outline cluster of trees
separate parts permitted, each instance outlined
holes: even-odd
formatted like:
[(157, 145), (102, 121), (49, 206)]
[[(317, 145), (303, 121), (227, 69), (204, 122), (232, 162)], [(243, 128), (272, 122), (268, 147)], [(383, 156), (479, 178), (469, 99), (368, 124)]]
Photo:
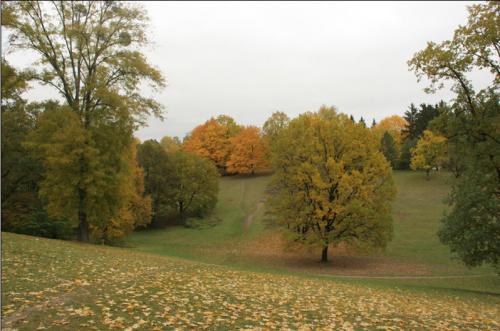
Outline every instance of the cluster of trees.
[(376, 136), (380, 143), (380, 150), (390, 163), (392, 168), (397, 169), (401, 169), (400, 162), (401, 148), (404, 137), (403, 131), (408, 123), (401, 117), (396, 115), (391, 116), (383, 119), (377, 124), (372, 125), (371, 129)]
[[(238, 125), (230, 116), (220, 115), (195, 128), (182, 142), (178, 138), (165, 137), (159, 142), (151, 140), (140, 143), (132, 136), (148, 115), (162, 116), (162, 105), (139, 92), (142, 84), (148, 83), (154, 91), (164, 87), (164, 77), (147, 60), (141, 51), (148, 42), (145, 32), (148, 16), (138, 4), (116, 1), (58, 2), (19, 1), (2, 3), (2, 26), (8, 29), (10, 48), (29, 50), (38, 55), (36, 64), (27, 71), (18, 71), (2, 58), (2, 193), (2, 225), (4, 230), (63, 238), (70, 237), (76, 232), (79, 240), (88, 241), (91, 237), (108, 242), (124, 236), (136, 228), (156, 224), (173, 214), (180, 220), (209, 213), (216, 204), (219, 174), (254, 174), (270, 167), (274, 170), (269, 207), (277, 222), (285, 227), (293, 240), (321, 245), (323, 262), (328, 259), (328, 245), (343, 242), (357, 246), (383, 247), (392, 236), (390, 205), (395, 193), (390, 168), (424, 170), (428, 175), (431, 169), (446, 166), (454, 172), (456, 178), (449, 200), (452, 209), (443, 220), (440, 239), (470, 267), (484, 263), (500, 264), (500, 111), (498, 90), (500, 81), (499, 2), (489, 2), (470, 6), (467, 24), (456, 29), (453, 39), (438, 43), (430, 42), (407, 63), (418, 79), (427, 78), (431, 83), (427, 91), (434, 92), (450, 81), (457, 97), (448, 104), (410, 106), (404, 117), (390, 116), (368, 128), (362, 117), (358, 123), (332, 108), (323, 107), (317, 112), (309, 112), (290, 120), (283, 112), (275, 112), (261, 128)], [(22, 97), (32, 81), (54, 88), (60, 99), (30, 103)], [(494, 77), (490, 85), (477, 91), (466, 74), (476, 70), (490, 71)]]
[(254, 174), (259, 171), (265, 170), (268, 166), (266, 158), (267, 152), (267, 146), (259, 128), (254, 126), (242, 126), (237, 124), (234, 119), (226, 115), (221, 115), (216, 118), (212, 118), (203, 124), (196, 127), (191, 132), (184, 140), (182, 148), (186, 151), (210, 159), (216, 166), (219, 171), (222, 175), (233, 174)]
[[(444, 87), (445, 82), (452, 83), (452, 91), (456, 93), (456, 97), (447, 107), (443, 107), (431, 124), (432, 131), (445, 138), (448, 146), (447, 152), (456, 176), (451, 193), (448, 199), (451, 209), (443, 219), (443, 225), (439, 235), (441, 241), (449, 246), (452, 252), (469, 266), (476, 266), (485, 263), (500, 267), (500, 99), (498, 94), (500, 79), (500, 14), (500, 3), (492, 1), (473, 5), (468, 8), (469, 16), (466, 24), (456, 29), (451, 40), (446, 40), (440, 43), (429, 42), (426, 48), (416, 53), (408, 63), (419, 79), (424, 78), (431, 81), (427, 91), (432, 93)], [(472, 71), (490, 72), (492, 76), (491, 84), (478, 90), (467, 76)], [(427, 140), (433, 138), (427, 133)]]
[[(438, 156), (440, 157), (431, 159), (427, 158), (423, 158), (421, 153), (424, 149), (417, 149), (418, 144), (424, 137), (424, 132), (430, 128), (431, 121), (439, 115), (440, 109), (444, 109), (446, 105), (443, 101), (436, 105), (421, 104), (418, 109), (413, 103), (406, 112), (403, 117), (396, 115), (384, 118), (377, 124), (372, 125), (371, 129), (380, 141), (380, 149), (386, 158), (390, 163), (393, 169), (405, 170), (409, 169), (430, 171), (434, 167), (449, 165), (444, 154)], [(419, 162), (411, 162), (418, 155)], [(423, 163), (422, 160), (430, 161)], [(434, 136), (438, 136), (435, 132)]]
[(45, 105), (49, 108), (55, 105), (47, 104), (28, 104), (22, 97), (22, 93), (28, 89), (29, 72), (18, 72), (4, 60), (1, 65), (2, 82), (1, 87), (2, 98), (1, 102), (2, 124), (1, 138), (2, 142), (2, 169), (1, 173), (2, 187), (1, 197), (2, 201), (2, 228), (8, 231), (23, 232), (50, 237), (67, 237), (70, 231), (65, 222), (58, 220), (49, 220), (38, 195), (38, 191), (42, 178), (42, 164), (26, 146), (30, 134), (35, 128), (40, 111)]
[[(500, 164), (500, 98), (498, 94), (500, 79), (500, 48), (499, 21), (500, 3), (492, 1), (468, 7), (469, 16), (466, 24), (457, 28), (452, 39), (439, 43), (429, 42), (426, 48), (415, 54), (408, 64), (419, 80), (425, 78), (431, 82), (425, 92), (432, 93), (445, 87), (445, 83), (450, 83), (457, 97), (448, 104), (441, 102), (436, 105), (422, 104), (419, 109), (412, 104), (404, 116), (405, 124), (401, 132), (401, 145), (397, 140), (397, 136), (385, 129), (381, 142), (381, 150), (394, 168), (424, 170), (428, 179), (431, 169), (444, 167), (452, 171), (455, 177), (452, 191), (448, 198), (451, 210), (443, 219), (443, 225), (439, 233), (440, 240), (450, 247), (451, 251), (469, 267), (489, 263), (499, 268), (500, 264)], [(472, 71), (490, 72), (493, 77), (491, 83), (484, 88), (477, 90), (467, 75)]]
[[(418, 170), (425, 170), (428, 175), (431, 169), (446, 166), (450, 168), (454, 166), (447, 157), (446, 153), (446, 149), (438, 148), (433, 145), (434, 139), (432, 141), (432, 148), (443, 153), (435, 157), (428, 157), (428, 154), (423, 155), (421, 151), (428, 150), (423, 148), (416, 148), (421, 139), (428, 141), (423, 145), (429, 146), (428, 135), (424, 137), (424, 132), (430, 129), (430, 124), (440, 113), (446, 106), (445, 102), (441, 102), (435, 105), (421, 104), (418, 109), (413, 103), (405, 113), (403, 117), (395, 115), (384, 118), (378, 123), (374, 120), (372, 121), (371, 130), (375, 135), (379, 142), (379, 149), (390, 163), (392, 169), (405, 170), (409, 169)], [(436, 138), (439, 145), (443, 137), (434, 132), (432, 138)], [(367, 126), (362, 116), (357, 123), (365, 127)], [(351, 114), (350, 118), (353, 123), (355, 121)]]
[(152, 207), (152, 226), (159, 226), (172, 218), (185, 222), (187, 217), (200, 217), (213, 210), (217, 201), (218, 187), (218, 173), (214, 164), (207, 159), (181, 150), (181, 142), (177, 139), (166, 136), (159, 142), (152, 140), (148, 140), (138, 145), (138, 160), (140, 165), (144, 170), (145, 192), (151, 196), (153, 202)]
[[(9, 43), (12, 49), (29, 50), (38, 55), (37, 62), (26, 72), (18, 72), (2, 58), (2, 217), (4, 230), (61, 238), (73, 237), (76, 228), (78, 239), (82, 241), (93, 239), (109, 242), (122, 237), (137, 228), (147, 226), (156, 215), (158, 201), (144, 152), (145, 147), (134, 139), (133, 132), (150, 115), (161, 117), (162, 106), (154, 100), (140, 93), (140, 85), (147, 82), (154, 91), (164, 87), (164, 78), (156, 68), (149, 64), (141, 51), (148, 42), (145, 32), (147, 17), (142, 7), (134, 3), (97, 1), (54, 2), (20, 1), (16, 2), (2, 2), (2, 26), (9, 30)], [(175, 201), (177, 210), (181, 216), (199, 213), (213, 207), (216, 195), (199, 199), (196, 185), (206, 185), (216, 193), (214, 169), (195, 156), (172, 152), (168, 159), (170, 180), (176, 183), (169, 187), (183, 187), (169, 193), (169, 201)], [(37, 103), (28, 103), (22, 96), (32, 82), (53, 87), (61, 98)], [(198, 176), (198, 173), (213, 174), (208, 182)], [(186, 177), (200, 179), (195, 183), (186, 182)]]

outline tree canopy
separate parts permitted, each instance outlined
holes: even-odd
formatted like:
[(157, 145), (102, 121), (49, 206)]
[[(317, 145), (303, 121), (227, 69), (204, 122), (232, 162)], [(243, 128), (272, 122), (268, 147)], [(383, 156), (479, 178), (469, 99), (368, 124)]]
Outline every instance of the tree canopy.
[(395, 193), (389, 164), (378, 150), (378, 141), (370, 131), (361, 125), (353, 123), (347, 116), (337, 113), (334, 108), (323, 107), (316, 113), (305, 113), (292, 120), (279, 136), (276, 143), (276, 151), (273, 155), (272, 162), (275, 170), (272, 189), (273, 195), (270, 201), (270, 208), (278, 219), (278, 223), (286, 226), (293, 239), (302, 242), (322, 246), (322, 261), (327, 261), (328, 245), (345, 242), (355, 245), (362, 245), (383, 247), (391, 237), (392, 226), (390, 212), (390, 206)]
[(185, 221), (186, 217), (192, 216), (201, 217), (212, 211), (216, 205), (219, 188), (218, 179), (219, 175), (215, 166), (211, 161), (193, 154), (186, 152), (179, 151), (171, 154), (173, 167), (172, 178), (172, 183), (168, 188), (171, 194), (173, 206), (177, 211), (181, 221)]
[(214, 163), (221, 173), (226, 173), (227, 162), (230, 155), (231, 145), (229, 131), (227, 127), (221, 124), (213, 118), (209, 120), (193, 129), (189, 136), (185, 140), (183, 144), (183, 150), (184, 150), (209, 159), (214, 162)]
[(137, 156), (139, 164), (144, 170), (144, 180), (145, 192), (152, 197), (152, 226), (159, 226), (162, 221), (168, 215), (167, 207), (171, 198), (171, 193), (169, 190), (171, 176), (173, 175), (171, 162), (172, 162), (164, 148), (156, 140), (149, 140), (137, 145)]
[[(467, 23), (457, 28), (452, 39), (438, 43), (429, 41), (426, 48), (416, 53), (408, 62), (409, 67), (416, 75), (419, 80), (425, 78), (431, 82), (426, 91), (433, 92), (445, 87), (445, 83), (451, 83), (456, 96), (449, 108), (444, 110), (435, 122), (435, 129), (445, 136), (452, 147), (451, 152), (460, 153), (455, 159), (460, 161), (463, 169), (454, 186), (448, 201), (451, 206), (451, 211), (443, 220), (443, 227), (440, 232), (441, 241), (450, 246), (452, 252), (470, 266), (491, 263), (498, 266), (500, 258), (500, 249), (498, 245), (500, 234), (499, 202), (500, 196), (500, 111), (498, 91), (500, 80), (500, 14), (500, 4), (495, 1), (473, 5), (467, 8), (469, 13)], [(492, 75), (491, 83), (484, 89), (476, 91), (468, 74), (475, 70), (489, 71)]]
[(260, 129), (254, 126), (249, 126), (244, 128), (235, 136), (231, 140), (231, 152), (230, 157), (227, 163), (227, 169), (229, 173), (251, 174), (255, 174), (255, 172), (266, 169), (267, 163), (265, 159), (267, 150), (260, 134)]
[[(3, 25), (10, 30), (9, 42), (13, 49), (26, 49), (36, 52), (37, 60), (31, 71), (32, 78), (55, 89), (65, 101), (60, 108), (44, 114), (39, 127), (32, 137), (31, 147), (36, 150), (44, 166), (44, 175), (40, 193), (48, 200), (47, 207), (51, 216), (62, 216), (77, 221), (80, 241), (89, 241), (89, 228), (105, 228), (104, 223), (117, 218), (126, 201), (120, 200), (123, 181), (134, 182), (133, 176), (125, 178), (130, 168), (126, 155), (131, 148), (133, 129), (144, 122), (150, 113), (160, 117), (162, 108), (153, 98), (145, 97), (140, 91), (140, 84), (147, 83), (156, 91), (164, 86), (164, 79), (161, 73), (147, 62), (142, 50), (148, 43), (146, 32), (147, 15), (140, 5), (123, 2), (93, 1), (57, 2), (17, 1), (13, 2), (2, 2)], [(60, 161), (53, 159), (60, 157)]]
[(380, 143), (381, 147), (380, 149), (383, 154), (385, 157), (390, 163), (392, 168), (395, 169), (398, 161), (398, 153), (396, 144), (392, 135), (387, 131), (383, 134), (383, 136)]
[(167, 153), (172, 153), (181, 150), (182, 147), (182, 143), (178, 137), (176, 137), (164, 136), (160, 141), (161, 146), (162, 146)]
[(438, 135), (433, 134), (431, 130), (426, 130), (418, 141), (416, 147), (412, 151), (411, 168), (414, 170), (425, 170), (427, 179), (429, 179), (430, 170), (443, 166), (447, 160), (447, 152), (446, 138)]
[(1, 154), (1, 174), (2, 228), (7, 231), (14, 231), (26, 232), (20, 228), (25, 221), (43, 213), (42, 203), (38, 196), (38, 190), (39, 184), (42, 179), (42, 165), (25, 146), (31, 131), (36, 127), (38, 114), (44, 105), (38, 104), (28, 104), (21, 94), (28, 89), (28, 82), (29, 76), (24, 72), (19, 72), (5, 61), (1, 62), (2, 83), (1, 90), (2, 95), (1, 104), (1, 139), (2, 143)]
[(377, 136), (381, 140), (385, 132), (389, 133), (395, 141), (398, 146), (400, 146), (402, 142), (402, 131), (406, 128), (407, 124), (405, 119), (397, 115), (393, 115), (382, 119), (379, 123), (372, 126), (372, 130)]
[(288, 116), (283, 112), (277, 111), (272, 114), (266, 121), (263, 126), (262, 131), (263, 136), (270, 141), (273, 141), (278, 135), (288, 124), (290, 120)]

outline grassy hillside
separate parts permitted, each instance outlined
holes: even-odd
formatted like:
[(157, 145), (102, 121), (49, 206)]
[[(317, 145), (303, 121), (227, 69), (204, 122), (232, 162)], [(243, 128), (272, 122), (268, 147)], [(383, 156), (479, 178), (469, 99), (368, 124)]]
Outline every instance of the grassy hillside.
[(434, 264), (459, 265), (451, 257), (448, 247), (440, 244), (437, 234), (443, 214), (447, 207), (443, 202), (449, 191), (451, 178), (449, 173), (441, 173), (433, 174), (430, 180), (425, 180), (424, 174), (420, 172), (396, 171), (394, 176), (398, 192), (393, 207), (394, 231), (394, 237), (387, 247), (386, 254), (394, 258)]
[(199, 260), (206, 262), (223, 262), (237, 247), (242, 241), (248, 239), (253, 234), (260, 234), (262, 230), (261, 222), (256, 221), (245, 228), (245, 221), (248, 215), (253, 213), (260, 200), (264, 197), (264, 191), (270, 176), (250, 177), (231, 176), (233, 177), (223, 177), (220, 181), (220, 191), (218, 203), (211, 219), (217, 218), (221, 221), (214, 226), (203, 226), (204, 220), (199, 221), (203, 228), (197, 229), (187, 228), (180, 226), (157, 230), (138, 231), (128, 238), (125, 244), (139, 251)]
[[(448, 248), (440, 243), (437, 236), (441, 218), (446, 208), (443, 201), (449, 190), (449, 173), (433, 174), (429, 182), (421, 172), (395, 171), (394, 176), (398, 192), (393, 208), (394, 228), (394, 237), (384, 253), (364, 256), (340, 249), (332, 252), (331, 263), (325, 266), (318, 263), (319, 251), (289, 250), (276, 229), (266, 229), (263, 224), (264, 208), (261, 202), (265, 197), (265, 189), (271, 177), (226, 177), (221, 179), (220, 198), (214, 215), (222, 221), (218, 225), (199, 229), (189, 229), (180, 227), (138, 232), (127, 239), (127, 246), (139, 251), (191, 259), (198, 261), (228, 265), (246, 270), (262, 270), (279, 273), (283, 272), (356, 276), (355, 281), (372, 285), (401, 286), (434, 291), (444, 289), (467, 295), (476, 293), (500, 294), (500, 278), (488, 267), (469, 269), (451, 258)], [(375, 277), (392, 277), (387, 279), (371, 278)]]
[(487, 303), (473, 299), (464, 300), (453, 296), (439, 296), (404, 290), (383, 289), (336, 282), (329, 280), (235, 270), (222, 266), (211, 265), (132, 251), (125, 249), (88, 245), (3, 233), (2, 268), (2, 329), (37, 330), (73, 330), (82, 329), (105, 330), (109, 329), (144, 330), (183, 328), (200, 329), (227, 329), (286, 328), (307, 330), (311, 328), (332, 329), (368, 329), (380, 327), (391, 327), (401, 329), (470, 329), (493, 330), (500, 326), (500, 310), (498, 302)]

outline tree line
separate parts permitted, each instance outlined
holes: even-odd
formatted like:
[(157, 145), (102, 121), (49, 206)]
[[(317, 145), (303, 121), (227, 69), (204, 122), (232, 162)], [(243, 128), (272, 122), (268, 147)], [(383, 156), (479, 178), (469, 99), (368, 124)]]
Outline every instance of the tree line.
[[(148, 18), (144, 9), (138, 4), (123, 2), (89, 1), (59, 2), (17, 1), (2, 3), (2, 27), (9, 31), (9, 46), (14, 50), (28, 50), (37, 54), (37, 62), (27, 70), (18, 71), (2, 58), (2, 221), (4, 230), (57, 238), (76, 238), (81, 241), (113, 242), (132, 232), (135, 228), (146, 227), (167, 207), (182, 219), (193, 215), (198, 216), (214, 207), (218, 192), (217, 173), (212, 163), (194, 155), (172, 150), (166, 139), (159, 155), (153, 142), (139, 143), (132, 134), (151, 115), (162, 118), (163, 107), (154, 99), (140, 92), (140, 84), (148, 84), (154, 92), (161, 89), (166, 85), (162, 73), (148, 62), (141, 50), (149, 43), (146, 33)], [(28, 103), (22, 96), (34, 83), (50, 86), (58, 92), (59, 99)], [(158, 168), (166, 169), (160, 174), (168, 180), (155, 178)]]
[[(219, 175), (250, 174), (273, 170), (268, 207), (276, 224), (282, 225), (293, 240), (322, 247), (322, 260), (328, 260), (328, 246), (343, 243), (359, 247), (384, 247), (392, 235), (390, 205), (395, 193), (390, 168), (424, 170), (428, 177), (432, 169), (448, 168), (456, 175), (449, 201), (452, 210), (444, 218), (439, 238), (468, 265), (499, 262), (500, 120), (498, 99), (499, 67), (499, 3), (491, 2), (470, 6), (467, 24), (456, 29), (452, 39), (440, 43), (430, 42), (407, 63), (419, 79), (427, 78), (431, 83), (427, 91), (432, 93), (451, 81), (456, 98), (448, 103), (410, 105), (403, 117), (391, 116), (368, 128), (363, 118), (358, 122), (332, 107), (323, 107), (316, 112), (307, 112), (291, 119), (283, 112), (274, 112), (261, 128), (241, 125), (225, 114), (215, 117), (196, 127), (182, 140), (170, 137), (140, 143), (132, 136), (150, 114), (161, 118), (163, 108), (156, 100), (141, 93), (140, 86), (147, 82), (155, 92), (166, 85), (161, 72), (149, 63), (141, 51), (148, 42), (146, 31), (148, 19), (141, 5), (125, 2), (2, 2), (2, 26), (9, 30), (9, 44), (14, 49), (29, 50), (38, 54), (38, 61), (28, 70), (18, 71), (2, 58), (2, 217), (4, 230), (62, 238), (76, 237), (82, 241), (112, 242), (141, 227), (160, 225), (170, 217), (185, 223), (187, 218), (208, 215), (216, 206)], [(57, 100), (29, 102), (22, 97), (33, 82), (53, 87), (61, 97)], [(477, 91), (466, 75), (472, 70), (487, 70), (495, 76), (490, 85)]]

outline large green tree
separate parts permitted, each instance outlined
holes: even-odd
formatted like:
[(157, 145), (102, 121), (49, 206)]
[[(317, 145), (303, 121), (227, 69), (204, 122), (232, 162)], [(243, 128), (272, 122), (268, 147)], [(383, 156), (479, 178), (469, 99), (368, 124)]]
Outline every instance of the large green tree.
[[(63, 110), (49, 114), (44, 120), (45, 126), (33, 138), (47, 137), (57, 145), (38, 148), (46, 165), (55, 161), (47, 159), (64, 150), (69, 150), (71, 161), (66, 165), (62, 163), (45, 168), (47, 178), (58, 178), (67, 185), (55, 185), (50, 189), (46, 178), (44, 194), (53, 215), (60, 215), (77, 222), (79, 240), (89, 241), (89, 228), (111, 219), (121, 210), (122, 202), (112, 197), (119, 196), (120, 180), (134, 180), (119, 175), (127, 171), (123, 158), (130, 146), (133, 129), (144, 122), (146, 116), (150, 114), (161, 116), (161, 107), (154, 99), (144, 96), (140, 89), (141, 83), (148, 82), (154, 90), (165, 86), (162, 74), (148, 63), (142, 51), (148, 43), (145, 31), (148, 16), (139, 4), (116, 1), (78, 1), (66, 2), (16, 1), (2, 3), (3, 24), (10, 30), (9, 43), (13, 48), (33, 51), (39, 56), (33, 68), (33, 77), (43, 84), (53, 87), (64, 100)], [(48, 132), (46, 127), (52, 125), (53, 132)], [(33, 140), (32, 147), (42, 142)], [(76, 146), (70, 146), (68, 141), (72, 141)], [(62, 130), (58, 124), (65, 125)], [(61, 178), (64, 173), (68, 178)]]
[[(457, 145), (452, 151), (460, 152), (465, 169), (454, 185), (449, 201), (452, 207), (450, 212), (443, 220), (443, 227), (439, 234), (442, 241), (450, 246), (452, 252), (459, 257), (468, 265), (473, 266), (485, 263), (491, 263), (498, 266), (500, 259), (500, 248), (498, 244), (500, 235), (500, 111), (498, 90), (500, 82), (500, 4), (495, 1), (468, 6), (469, 17), (466, 24), (457, 28), (452, 39), (439, 43), (429, 42), (426, 48), (416, 53), (409, 62), (410, 69), (414, 71), (419, 79), (426, 78), (431, 84), (426, 91), (432, 92), (444, 87), (444, 82), (450, 82), (457, 96), (450, 108), (442, 113), (436, 123), (436, 129), (448, 138), (448, 143)], [(491, 85), (476, 91), (467, 74), (476, 70), (489, 71), (492, 75)]]
[(159, 226), (163, 219), (167, 216), (170, 206), (172, 198), (171, 185), (173, 174), (173, 163), (166, 150), (161, 144), (154, 140), (148, 140), (137, 146), (137, 156), (139, 164), (144, 170), (144, 180), (145, 192), (152, 197), (152, 226)]
[(27, 88), (27, 80), (5, 61), (1, 62), (1, 89), (2, 97), (1, 102), (2, 124), (2, 170), (1, 174), (2, 184), (2, 207), (6, 203), (18, 188), (23, 186), (23, 182), (32, 182), (36, 181), (28, 175), (31, 172), (29, 170), (33, 163), (25, 149), (22, 144), (26, 138), (27, 133), (35, 127), (35, 114), (30, 114), (26, 106), (26, 102), (21, 95)]
[(139, 164), (144, 170), (145, 192), (152, 196), (153, 226), (160, 226), (163, 220), (173, 214), (183, 222), (190, 216), (201, 216), (209, 212), (214, 208), (217, 201), (218, 187), (218, 171), (214, 164), (208, 159), (179, 149), (166, 151), (163, 145), (154, 140), (148, 140), (137, 146)]
[(263, 141), (267, 146), (267, 159), (269, 159), (272, 152), (275, 146), (274, 144), (278, 136), (282, 130), (286, 128), (290, 120), (286, 113), (280, 111), (276, 111), (267, 119), (263, 125), (262, 130), (262, 135)]
[(322, 261), (328, 261), (328, 245), (343, 242), (354, 245), (383, 247), (391, 237), (392, 227), (390, 208), (395, 191), (389, 164), (378, 150), (379, 143), (374, 135), (362, 124), (353, 123), (346, 115), (338, 114), (334, 108), (323, 107), (316, 113), (305, 113), (292, 120), (277, 138), (275, 151), (272, 160), (275, 171), (272, 188), (273, 193), (269, 206), (277, 218), (277, 223), (285, 226), (294, 240), (321, 246), (322, 252)]
[(2, 145), (1, 152), (2, 165), (1, 170), (1, 188), (2, 225), (4, 230), (15, 231), (23, 220), (41, 209), (41, 203), (38, 198), (38, 187), (42, 174), (41, 164), (29, 152), (24, 145), (29, 134), (36, 126), (39, 109), (38, 105), (29, 104), (23, 99), (22, 94), (28, 87), (28, 74), (17, 71), (5, 61), (1, 63), (1, 91), (2, 95), (1, 104), (1, 141)]
[(171, 186), (168, 188), (171, 194), (171, 201), (173, 206), (177, 211), (181, 221), (185, 221), (186, 217), (191, 216), (195, 216), (200, 217), (212, 211), (216, 204), (219, 187), (219, 174), (215, 165), (209, 160), (191, 153), (182, 151), (178, 151), (171, 154), (173, 169)]
[(418, 108), (413, 104), (410, 105), (408, 109), (404, 114), (404, 118), (407, 123), (406, 127), (403, 129), (402, 134), (406, 137), (412, 139), (419, 139), (425, 130), (427, 130), (430, 122), (439, 115), (439, 108), (445, 107), (445, 103), (442, 101), (435, 105), (422, 103)]

